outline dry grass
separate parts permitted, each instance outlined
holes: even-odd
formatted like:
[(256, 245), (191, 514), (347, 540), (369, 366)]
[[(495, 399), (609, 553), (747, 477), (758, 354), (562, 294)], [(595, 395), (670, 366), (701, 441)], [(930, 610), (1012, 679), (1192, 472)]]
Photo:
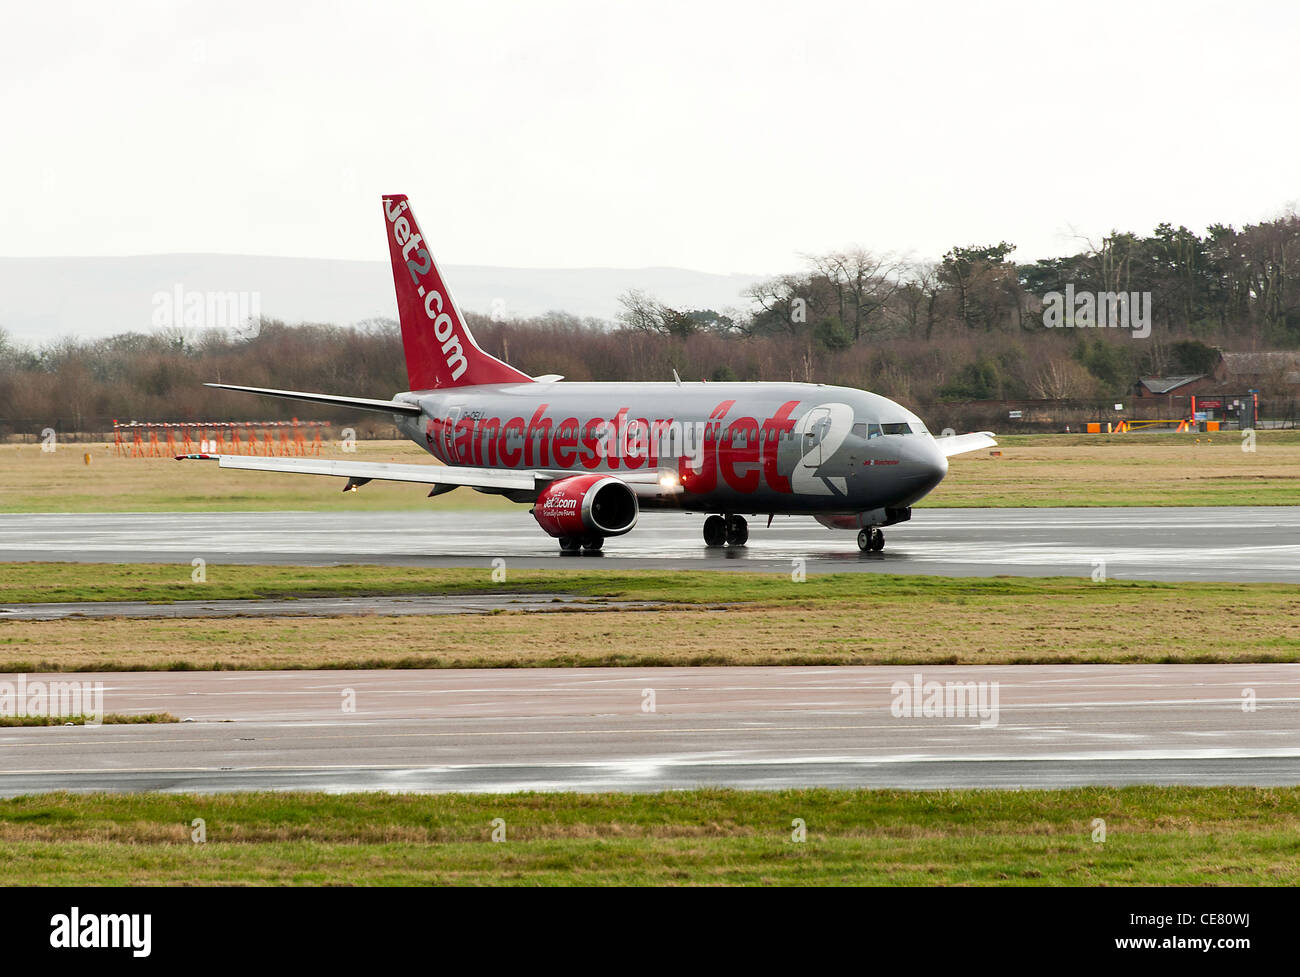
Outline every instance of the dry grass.
[[(424, 497), (427, 490), (412, 484), (373, 482), (356, 492), (342, 493), (343, 479), (291, 474), (220, 470), (214, 462), (161, 459), (134, 459), (115, 455), (111, 444), (66, 444), (44, 454), (38, 445), (0, 445), (0, 512), (309, 511), (360, 511), (422, 509), (435, 504)], [(373, 462), (434, 463), (428, 454), (412, 443), (403, 441), (360, 442), (355, 453), (345, 454), (334, 444), (322, 452), (322, 458)], [(502, 498), (460, 489), (436, 500), (440, 508), (479, 510), (507, 508), (513, 505)], [(92, 457), (89, 466), (83, 460), (87, 453)]]
[(0, 623), (0, 669), (14, 671), (148, 669), (255, 669), (381, 667), (527, 667), (534, 666), (1178, 662), (1243, 662), (1300, 661), (1300, 593), (1282, 586), (1195, 587), (1195, 601), (1179, 598), (1179, 587), (1133, 588), (1055, 581), (1033, 596), (1033, 590), (965, 597), (935, 587), (904, 599), (847, 597), (808, 590), (800, 597), (715, 608), (608, 613), (596, 612), (501, 613), (488, 616), (285, 618), (198, 620), (106, 619)]
[(1213, 434), (1114, 435), (1110, 439), (1064, 436), (1024, 436), (1002, 439), (1000, 458), (983, 451), (953, 459), (948, 477), (921, 505), (935, 507), (1106, 506), (1164, 505), (1292, 505), (1300, 503), (1300, 443), (1291, 432), (1261, 432), (1254, 452), (1243, 452), (1239, 431)]
[[(94, 718), (83, 715), (69, 716), (0, 716), (0, 727), (24, 727), (85, 725)], [(137, 724), (180, 723), (179, 719), (171, 713), (128, 714), (110, 713), (104, 715), (98, 722), (105, 725)]]

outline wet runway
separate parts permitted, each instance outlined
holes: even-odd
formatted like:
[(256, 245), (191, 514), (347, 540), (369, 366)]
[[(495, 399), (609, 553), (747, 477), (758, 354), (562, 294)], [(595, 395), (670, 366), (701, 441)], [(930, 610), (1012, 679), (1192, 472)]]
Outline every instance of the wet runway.
[(602, 555), (560, 556), (556, 543), (540, 531), (523, 506), (508, 512), (427, 512), (148, 514), (0, 514), (0, 561), (61, 560), (84, 562), (188, 562), (198, 556), (210, 562), (304, 564), (371, 563), (429, 566), (481, 566), (500, 556), (519, 568), (590, 566), (596, 562), (612, 568), (676, 568), (790, 572), (795, 560), (805, 560), (807, 573), (853, 571), (956, 575), (1089, 576), (1102, 567), (1109, 578), (1128, 579), (1300, 582), (1300, 507), (1157, 507), (1070, 509), (916, 509), (911, 522), (888, 528), (884, 553), (860, 554), (853, 533), (828, 530), (806, 517), (778, 517), (769, 530), (763, 516), (750, 519), (750, 542), (741, 550), (709, 551), (701, 544), (701, 515), (646, 512), (632, 534), (609, 540)]
[[(655, 790), (705, 786), (776, 789), (790, 787), (1060, 787), (1093, 784), (1300, 784), (1300, 667), (1259, 665), (1153, 665), (571, 669), (77, 674), (27, 678), (104, 681), (106, 712), (171, 712), (194, 722), (152, 726), (0, 728), (0, 796), (50, 790), (199, 791), (311, 789), (337, 791)], [(924, 706), (929, 682), (986, 684), (966, 689), (972, 709)], [(903, 703), (922, 705), (909, 715)]]

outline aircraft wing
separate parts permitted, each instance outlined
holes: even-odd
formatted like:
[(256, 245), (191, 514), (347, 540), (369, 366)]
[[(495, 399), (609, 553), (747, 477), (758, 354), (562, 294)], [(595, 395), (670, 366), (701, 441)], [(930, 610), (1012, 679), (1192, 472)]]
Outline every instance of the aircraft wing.
[(422, 411), (418, 405), (400, 401), (390, 401), (268, 388), (260, 388), (218, 383), (205, 383), (204, 385), (212, 388), (251, 393), (285, 399), (290, 399), (356, 409), (386, 413), (419, 416)]
[[(334, 476), (348, 478), (347, 488), (373, 480), (388, 480), (431, 485), (442, 491), (464, 486), (488, 492), (538, 492), (551, 482), (576, 474), (570, 471), (512, 470), (459, 466), (351, 461), (303, 457), (293, 458), (234, 455), (194, 454), (177, 456), (177, 460), (216, 460), (221, 468), (260, 471)], [(675, 495), (683, 491), (675, 478), (661, 482), (656, 471), (609, 475), (623, 479), (639, 497)]]
[(465, 486), (490, 490), (537, 490), (553, 479), (539, 472), (436, 465), (349, 461), (308, 458), (265, 457), (222, 454), (212, 455), (197, 454), (177, 456), (178, 460), (216, 460), (221, 468), (344, 477), (355, 483), (377, 479), (456, 487)]
[(992, 432), (975, 432), (972, 433), (935, 438), (935, 443), (946, 456), (951, 456), (997, 445)]

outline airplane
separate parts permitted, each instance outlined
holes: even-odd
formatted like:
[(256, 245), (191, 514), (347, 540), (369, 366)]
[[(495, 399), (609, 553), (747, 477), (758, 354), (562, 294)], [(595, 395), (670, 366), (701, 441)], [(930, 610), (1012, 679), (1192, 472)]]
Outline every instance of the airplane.
[(430, 485), (429, 498), (465, 486), (523, 504), (564, 554), (599, 552), (607, 539), (631, 532), (642, 508), (704, 514), (703, 537), (707, 548), (744, 547), (749, 537), (746, 515), (808, 515), (830, 529), (857, 530), (857, 546), (866, 553), (884, 549), (882, 528), (910, 520), (911, 507), (939, 484), (948, 470), (948, 457), (997, 444), (990, 431), (934, 438), (918, 416), (892, 400), (863, 390), (814, 383), (681, 381), (647, 382), (567, 382), (559, 375), (530, 376), (481, 350), (453, 299), (405, 194), (382, 197), (409, 388), (387, 400), (213, 383), (209, 387), (388, 414), (402, 434), (431, 454), (441, 465), (363, 462), (312, 458), (198, 454), (177, 456), (182, 460), (216, 460), (221, 468), (345, 477), (348, 492), (376, 479)]

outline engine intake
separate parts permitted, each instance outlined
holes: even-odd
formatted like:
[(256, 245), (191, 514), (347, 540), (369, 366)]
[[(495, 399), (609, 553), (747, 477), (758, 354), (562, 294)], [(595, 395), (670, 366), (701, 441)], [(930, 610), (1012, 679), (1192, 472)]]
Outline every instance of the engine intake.
[(637, 498), (629, 486), (617, 478), (602, 473), (567, 477), (553, 482), (540, 493), (531, 512), (543, 530), (555, 538), (593, 536), (604, 537), (622, 535), (635, 526), (639, 513)]

